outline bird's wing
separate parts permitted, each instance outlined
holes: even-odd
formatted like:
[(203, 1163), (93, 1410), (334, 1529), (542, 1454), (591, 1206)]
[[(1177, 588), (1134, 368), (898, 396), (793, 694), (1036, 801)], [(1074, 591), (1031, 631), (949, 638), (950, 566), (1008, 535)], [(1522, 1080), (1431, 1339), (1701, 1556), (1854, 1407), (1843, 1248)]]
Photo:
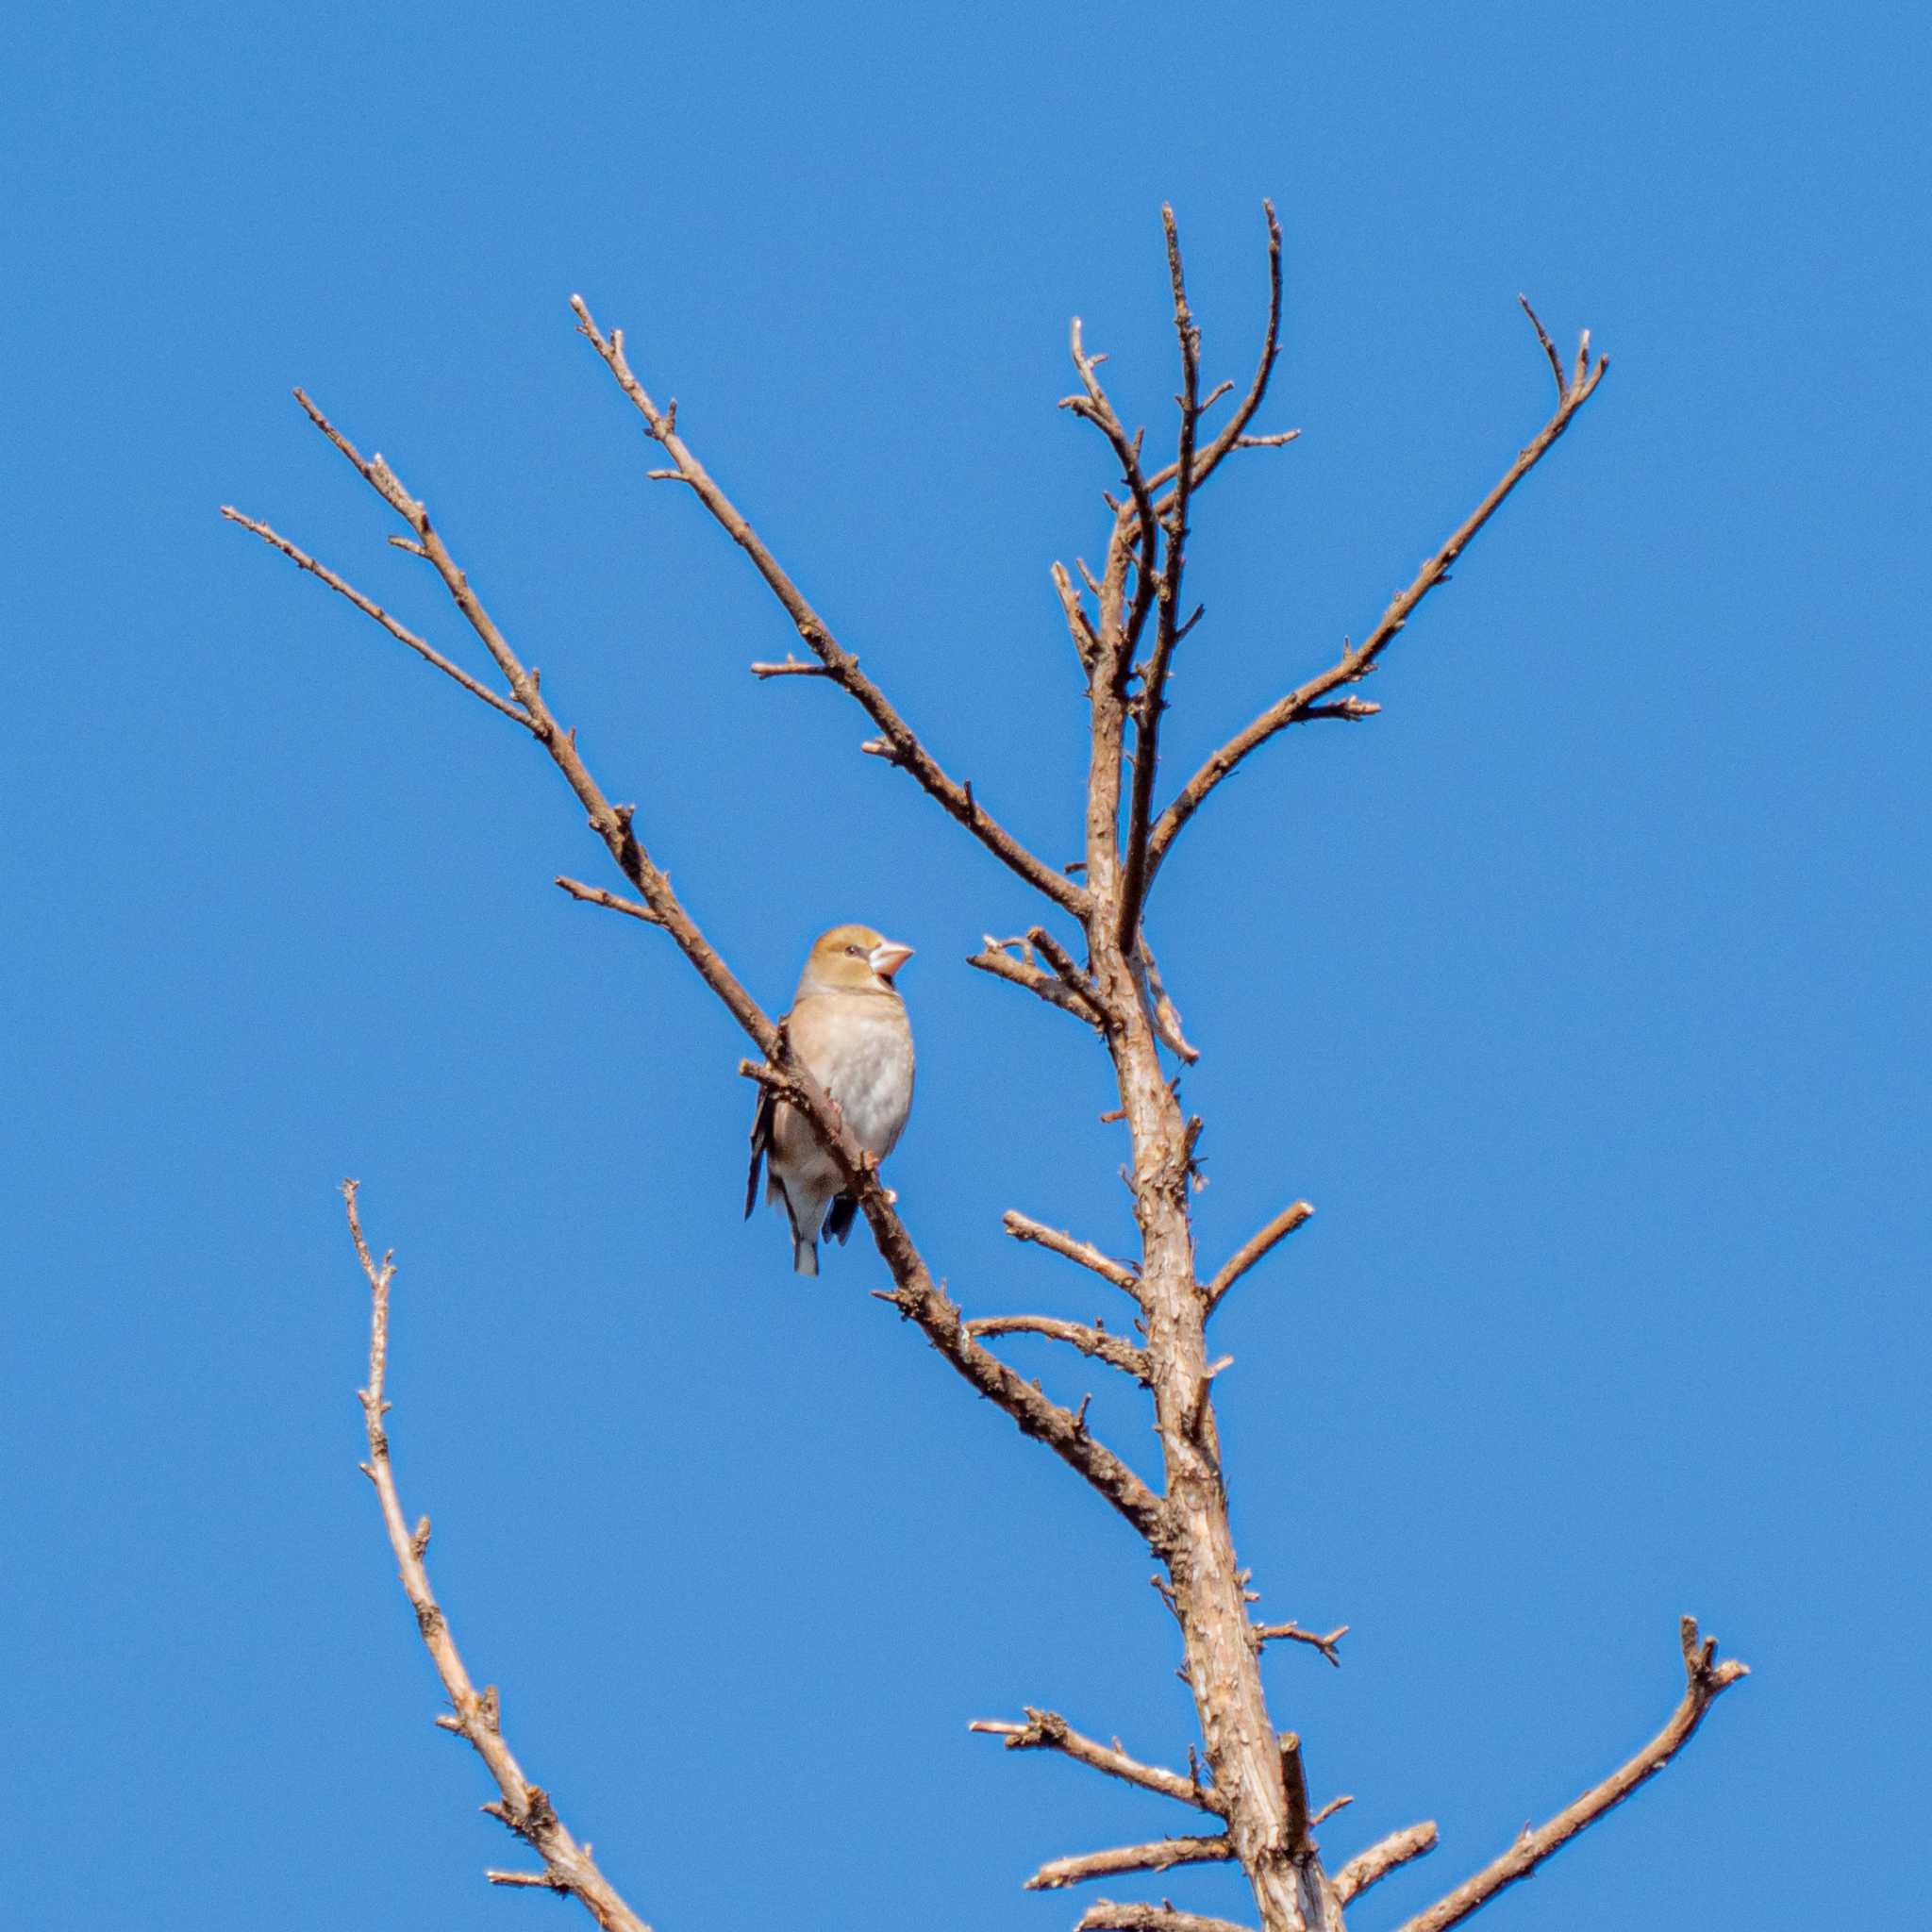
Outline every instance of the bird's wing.
[(757, 1203), (760, 1167), (769, 1150), (776, 1102), (775, 1096), (770, 1090), (761, 1087), (750, 1134), (750, 1161), (745, 1199), (744, 1217), (749, 1219)]

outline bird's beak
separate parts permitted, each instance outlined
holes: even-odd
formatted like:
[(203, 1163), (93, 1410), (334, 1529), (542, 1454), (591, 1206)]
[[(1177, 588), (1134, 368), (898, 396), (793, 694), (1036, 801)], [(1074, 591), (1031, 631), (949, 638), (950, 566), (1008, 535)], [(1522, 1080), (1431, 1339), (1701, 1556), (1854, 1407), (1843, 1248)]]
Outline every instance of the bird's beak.
[(868, 964), (876, 975), (890, 983), (898, 970), (913, 954), (914, 948), (888, 941), (874, 948), (868, 956)]

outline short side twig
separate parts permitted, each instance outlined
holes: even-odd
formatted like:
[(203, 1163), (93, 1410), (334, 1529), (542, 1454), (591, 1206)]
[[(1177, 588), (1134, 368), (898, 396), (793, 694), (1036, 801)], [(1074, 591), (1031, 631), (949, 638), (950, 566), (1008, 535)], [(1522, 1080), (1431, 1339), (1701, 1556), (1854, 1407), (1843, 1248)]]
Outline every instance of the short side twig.
[(1363, 1892), (1399, 1866), (1433, 1851), (1438, 1841), (1437, 1825), (1430, 1820), (1394, 1832), (1347, 1861), (1335, 1874), (1333, 1883), (1338, 1902), (1344, 1904)]
[(1130, 1267), (1104, 1254), (1091, 1243), (1080, 1241), (1063, 1230), (1057, 1230), (1015, 1210), (1008, 1210), (1002, 1217), (1006, 1231), (1017, 1241), (1036, 1244), (1089, 1269), (1129, 1295), (1139, 1295), (1140, 1278)]
[(978, 1340), (1010, 1334), (1035, 1334), (1071, 1345), (1088, 1357), (1103, 1360), (1144, 1385), (1151, 1386), (1151, 1368), (1146, 1351), (1101, 1327), (1039, 1315), (1020, 1314), (969, 1319), (966, 1331)]
[(1257, 1650), (1274, 1641), (1293, 1641), (1314, 1648), (1334, 1667), (1340, 1668), (1339, 1641), (1350, 1630), (1347, 1624), (1337, 1626), (1325, 1635), (1305, 1630), (1291, 1621), (1283, 1624), (1253, 1625), (1250, 1638)]
[(1224, 1834), (1212, 1837), (1172, 1837), (1150, 1842), (1055, 1859), (1041, 1866), (1024, 1885), (1028, 1890), (1060, 1889), (1089, 1880), (1134, 1871), (1165, 1871), (1180, 1864), (1229, 1860), (1235, 1857), (1231, 1840)]
[(1686, 1615), (1680, 1622), (1680, 1640), (1686, 1674), (1685, 1694), (1664, 1728), (1639, 1753), (1541, 1827), (1525, 1829), (1510, 1849), (1452, 1892), (1405, 1924), (1400, 1932), (1442, 1932), (1471, 1915), (1505, 1889), (1523, 1878), (1669, 1764), (1689, 1740), (1718, 1696), (1748, 1674), (1748, 1667), (1738, 1660), (1716, 1661), (1716, 1639), (1700, 1640), (1695, 1618)]
[(664, 920), (647, 905), (585, 883), (565, 875), (558, 875), (553, 883), (577, 901), (597, 905), (623, 913), (647, 924), (663, 925)]
[(577, 1843), (560, 1821), (544, 1790), (526, 1778), (502, 1734), (498, 1698), (492, 1687), (477, 1692), (461, 1659), (422, 1559), (429, 1538), (426, 1517), (411, 1531), (404, 1515), (392, 1472), (384, 1417), (390, 1289), (396, 1270), (389, 1256), (377, 1264), (361, 1229), (357, 1205), (357, 1182), (342, 1183), (351, 1237), (372, 1295), (369, 1382), (360, 1394), (371, 1458), (362, 1466), (376, 1489), (389, 1541), (425, 1646), (453, 1706), (455, 1716), (442, 1722), (473, 1745), (495, 1781), (502, 1799), (486, 1807), (545, 1861), (543, 1874), (490, 1874), (492, 1882), (538, 1885), (576, 1897), (606, 1932), (650, 1932), (648, 1928), (603, 1876), (587, 1849)]
[(1024, 937), (1001, 941), (988, 934), (982, 952), (967, 957), (966, 964), (1025, 989), (1041, 999), (1104, 1033), (1104, 1016), (1091, 998), (1070, 989), (1058, 974), (1043, 970), (1032, 962), (1032, 948)]
[(1104, 1745), (1073, 1730), (1064, 1718), (1054, 1712), (1024, 1706), (1027, 1721), (1024, 1724), (989, 1720), (974, 1721), (968, 1727), (973, 1732), (1002, 1737), (1008, 1750), (1051, 1749), (1107, 1774), (1217, 1815), (1224, 1814), (1224, 1803), (1212, 1788), (1165, 1769), (1145, 1765), (1128, 1757), (1116, 1746)]
[(1271, 1252), (1278, 1243), (1310, 1219), (1315, 1209), (1304, 1199), (1291, 1204), (1244, 1243), (1205, 1287), (1204, 1297), (1208, 1310), (1211, 1312), (1239, 1279)]
[(527, 729), (534, 729), (532, 719), (523, 708), (488, 688), (396, 620), (383, 608), (266, 524), (225, 505), (220, 509), (223, 517), (260, 538), (341, 595), (408, 647), (477, 698)]

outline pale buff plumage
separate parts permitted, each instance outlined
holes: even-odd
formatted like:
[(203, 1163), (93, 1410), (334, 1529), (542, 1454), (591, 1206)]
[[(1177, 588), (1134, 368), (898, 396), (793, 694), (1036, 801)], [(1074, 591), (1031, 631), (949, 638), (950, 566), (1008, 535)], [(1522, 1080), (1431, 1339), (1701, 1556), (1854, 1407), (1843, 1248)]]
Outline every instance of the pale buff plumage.
[[(914, 1088), (914, 1053), (907, 1009), (892, 981), (913, 949), (889, 941), (867, 926), (849, 924), (830, 928), (814, 942), (785, 1024), (788, 1038), (800, 1059), (839, 1108), (844, 1123), (870, 1154), (882, 1160), (897, 1142), (909, 1112)], [(839, 1170), (804, 1117), (765, 1091), (755, 1115), (745, 1211), (748, 1217), (756, 1203), (760, 1161), (767, 1167), (766, 1200), (784, 1208), (791, 1227), (794, 1272), (816, 1275), (820, 1230), (842, 1242), (849, 1235), (858, 1204), (842, 1189)]]

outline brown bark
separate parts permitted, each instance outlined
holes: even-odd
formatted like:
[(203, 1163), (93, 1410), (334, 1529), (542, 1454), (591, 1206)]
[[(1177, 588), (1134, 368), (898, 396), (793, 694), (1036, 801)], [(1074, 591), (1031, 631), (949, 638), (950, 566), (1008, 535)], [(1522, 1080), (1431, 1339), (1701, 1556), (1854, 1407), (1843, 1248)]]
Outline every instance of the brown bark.
[[(1264, 1645), (1279, 1637), (1315, 1647), (1332, 1664), (1345, 1625), (1321, 1637), (1291, 1624), (1257, 1625), (1233, 1542), (1215, 1409), (1206, 1324), (1225, 1294), (1314, 1211), (1298, 1200), (1274, 1216), (1205, 1283), (1197, 1274), (1191, 1209), (1200, 1121), (1185, 1115), (1162, 1054), (1195, 1059), (1149, 945), (1145, 921), (1159, 872), (1190, 818), (1234, 770), (1291, 724), (1320, 719), (1368, 720), (1379, 708), (1352, 694), (1502, 503), (1554, 445), (1603, 379), (1586, 335), (1569, 369), (1524, 303), (1557, 381), (1555, 412), (1367, 635), (1232, 736), (1158, 809), (1159, 735), (1180, 648), (1201, 613), (1183, 619), (1187, 537), (1205, 485), (1236, 452), (1285, 444), (1296, 432), (1253, 433), (1280, 351), (1280, 233), (1268, 208), (1268, 323), (1253, 377), (1224, 427), (1209, 435), (1203, 420), (1232, 384), (1200, 394), (1200, 348), (1171, 210), (1162, 210), (1181, 379), (1174, 458), (1149, 472), (1141, 434), (1121, 422), (1075, 321), (1071, 344), (1079, 389), (1063, 406), (1100, 431), (1122, 474), (1100, 575), (1054, 566), (1053, 584), (1088, 685), (1089, 752), (1082, 862), (1058, 871), (1019, 842), (938, 760), (821, 616), (676, 430), (676, 405), (657, 406), (628, 364), (621, 329), (607, 335), (574, 296), (579, 327), (671, 463), (652, 475), (682, 483), (752, 562), (812, 655), (750, 667), (762, 682), (828, 681), (860, 707), (880, 734), (863, 748), (897, 765), (1084, 939), (1085, 961), (1047, 925), (987, 946), (969, 962), (1033, 993), (1091, 1026), (1108, 1054), (1127, 1134), (1140, 1256), (1130, 1263), (1015, 1210), (1008, 1231), (1092, 1272), (1137, 1305), (1141, 1341), (1039, 1314), (966, 1317), (929, 1268), (876, 1170), (647, 852), (627, 807), (611, 804), (525, 664), (479, 601), (429, 514), (379, 456), (367, 458), (298, 391), (311, 420), (408, 528), (392, 541), (427, 563), (503, 680), (494, 691), (262, 522), (224, 510), (543, 746), (636, 897), (560, 877), (564, 891), (663, 931), (758, 1050), (740, 1070), (782, 1095), (816, 1125), (857, 1199), (893, 1284), (879, 1296), (913, 1323), (956, 1372), (1084, 1478), (1144, 1540), (1163, 1569), (1157, 1580), (1178, 1623), (1201, 1740), (1186, 1778), (1083, 1736), (1054, 1711), (974, 1724), (1018, 1749), (1043, 1749), (1222, 1819), (1225, 1832), (1058, 1858), (1030, 1881), (1041, 1887), (1183, 1863), (1233, 1859), (1246, 1874), (1263, 1932), (1339, 1932), (1346, 1900), (1435, 1843), (1434, 1825), (1410, 1826), (1326, 1874), (1313, 1835), (1300, 1738), (1276, 1726), (1261, 1680)], [(639, 1926), (508, 1755), (491, 1696), (470, 1687), (396, 1502), (380, 1420), (388, 1267), (375, 1265), (355, 1230), (377, 1311), (367, 1407), (374, 1475), (410, 1602), (458, 1714), (450, 1722), (483, 1756), (503, 1794), (495, 1811), (541, 1853), (543, 1872), (491, 1876), (575, 1894), (607, 1926)], [(1406, 1932), (1442, 1932), (1531, 1869), (1669, 1761), (1743, 1666), (1720, 1663), (1685, 1620), (1686, 1701), (1647, 1751), (1414, 1921)], [(1148, 1388), (1163, 1465), (1158, 1492), (1091, 1434), (1085, 1419), (1002, 1362), (984, 1343), (1013, 1333), (1051, 1338)], [(1226, 1924), (1157, 1905), (1097, 1905), (1082, 1925), (1227, 1932)]]

